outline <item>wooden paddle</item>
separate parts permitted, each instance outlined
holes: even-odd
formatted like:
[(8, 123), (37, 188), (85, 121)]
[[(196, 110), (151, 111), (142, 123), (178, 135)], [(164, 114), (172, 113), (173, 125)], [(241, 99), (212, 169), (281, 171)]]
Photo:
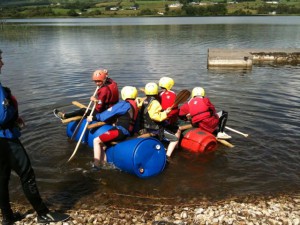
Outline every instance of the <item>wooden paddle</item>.
[(87, 129), (90, 129), (102, 126), (106, 124), (105, 122), (100, 121), (95, 123), (94, 123), (87, 126)]
[(225, 129), (227, 129), (231, 131), (241, 135), (245, 137), (248, 137), (249, 135), (245, 133), (243, 133), (239, 131), (234, 129), (227, 126), (225, 126)]
[(76, 117), (72, 117), (67, 119), (63, 119), (62, 122), (62, 123), (66, 124), (64, 123), (70, 123), (68, 122), (80, 120), (82, 119), (82, 116), (74, 116)]
[(217, 141), (226, 146), (230, 148), (233, 148), (235, 146), (233, 145), (229, 142), (225, 140), (216, 138)]
[[(88, 106), (87, 106), (85, 111), (82, 117), (76, 127), (70, 139), (73, 140), (74, 138), (77, 134), (84, 118), (86, 117), (86, 113), (87, 114), (90, 107), (93, 101), (90, 101)], [(95, 91), (93, 95), (94, 96), (96, 95), (98, 90), (101, 87), (97, 86)], [(97, 104), (94, 104), (94, 108), (95, 106)]]
[(151, 133), (146, 133), (141, 135), (140, 135), (136, 138), (144, 138), (156, 136), (155, 134)]
[(185, 90), (181, 90), (176, 96), (176, 98), (174, 104), (173, 103), (172, 108), (174, 108), (174, 107), (179, 105), (180, 104), (185, 103), (183, 102), (187, 101), (191, 94), (189, 90), (183, 89)]
[[(67, 119), (62, 119), (61, 121), (63, 124), (68, 123), (72, 121), (74, 121), (81, 120), (82, 118), (82, 116), (74, 116), (76, 117), (72, 117)], [(72, 104), (80, 108), (86, 108), (88, 107), (82, 104), (77, 101), (72, 101)]]
[(81, 102), (76, 101), (72, 101), (72, 104), (80, 108), (89, 108), (85, 105), (80, 103)]
[[(72, 154), (68, 160), (68, 162), (72, 160), (72, 159), (75, 155), (80, 145), (82, 139), (84, 135), (86, 130), (89, 123), (87, 120), (84, 128), (79, 139), (75, 148)], [(96, 103), (94, 103), (94, 105), (91, 111), (90, 116), (93, 115), (94, 109), (95, 111)]]

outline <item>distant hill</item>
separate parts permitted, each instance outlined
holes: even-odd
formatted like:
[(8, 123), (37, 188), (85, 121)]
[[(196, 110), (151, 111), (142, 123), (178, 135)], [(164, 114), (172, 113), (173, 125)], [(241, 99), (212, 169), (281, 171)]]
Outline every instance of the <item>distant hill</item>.
[[(0, 0), (0, 18), (7, 18), (62, 17), (121, 17), (144, 16), (234, 16), (257, 15), (300, 15), (300, 0), (251, 0), (164, 0)], [(182, 7), (170, 7), (171, 3), (183, 2)]]
[(48, 5), (54, 3), (69, 3), (84, 2), (93, 3), (102, 2), (98, 0), (0, 0), (0, 5), (5, 6), (7, 5), (12, 6), (32, 5)]
[(39, 0), (1, 0), (0, 3), (0, 5), (5, 6), (15, 6), (30, 5), (34, 5), (49, 4), (50, 1), (46, 0), (41, 0), (43, 1)]

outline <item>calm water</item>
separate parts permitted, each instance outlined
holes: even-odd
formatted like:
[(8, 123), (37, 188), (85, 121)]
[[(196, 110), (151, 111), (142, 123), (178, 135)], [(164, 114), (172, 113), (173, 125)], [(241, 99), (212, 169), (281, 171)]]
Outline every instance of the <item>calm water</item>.
[[(150, 18), (68, 19), (6, 20), (7, 24), (12, 25), (13, 31), (6, 26), (0, 32), (0, 48), (4, 51), (3, 60), (5, 64), (2, 70), (1, 81), (12, 89), (19, 101), (21, 114), (27, 123), (27, 127), (23, 132), (22, 140), (29, 154), (36, 172), (40, 189), (44, 197), (53, 204), (63, 204), (76, 209), (83, 201), (91, 207), (101, 204), (147, 205), (147, 199), (160, 201), (196, 199), (206, 195), (221, 198), (231, 195), (262, 194), (300, 190), (300, 160), (299, 143), (300, 123), (299, 119), (300, 103), (300, 65), (294, 66), (258, 65), (253, 67), (252, 71), (228, 70), (206, 70), (207, 50), (213, 48), (300, 48), (300, 17), (219, 17), (217, 18)], [(77, 143), (67, 141), (64, 126), (52, 114), (53, 108), (60, 108), (66, 111), (76, 109), (70, 104), (74, 99), (86, 104), (95, 88), (90, 79), (91, 74), (97, 67), (104, 67), (109, 69), (111, 77), (116, 80), (121, 88), (126, 85), (134, 85), (141, 88), (149, 81), (157, 81), (162, 76), (172, 76), (175, 81), (175, 90), (191, 89), (195, 86), (203, 86), (218, 110), (224, 109), (229, 112), (228, 126), (249, 134), (248, 139), (232, 132), (234, 148), (230, 149), (220, 145), (216, 154), (204, 157), (192, 155), (182, 150), (175, 151), (173, 161), (160, 176), (145, 180), (116, 170), (104, 170), (99, 173), (89, 172), (92, 152), (87, 146), (82, 146), (72, 163), (66, 163)], [(12, 180), (14, 200), (24, 198), (15, 175)]]

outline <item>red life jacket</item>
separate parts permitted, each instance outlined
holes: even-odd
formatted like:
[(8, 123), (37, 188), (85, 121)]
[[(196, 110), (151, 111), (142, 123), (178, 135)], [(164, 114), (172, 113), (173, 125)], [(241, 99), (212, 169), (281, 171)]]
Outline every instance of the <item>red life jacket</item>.
[(213, 133), (217, 128), (219, 121), (219, 119), (215, 111), (214, 107), (211, 103), (208, 98), (197, 97), (193, 97), (188, 103), (189, 108), (189, 112), (192, 118), (192, 122), (193, 124), (197, 124), (199, 128), (201, 128), (211, 133)]
[(163, 91), (159, 94), (160, 103), (162, 107), (163, 110), (167, 109), (169, 107), (173, 106), (174, 103), (176, 98), (176, 93), (174, 91), (168, 90), (170, 91), (167, 90)]
[(161, 104), (163, 110), (165, 110), (168, 108), (173, 106), (173, 108), (169, 114), (168, 115), (168, 123), (171, 124), (177, 122), (178, 118), (179, 110), (177, 105), (174, 105), (174, 103), (176, 98), (176, 94), (174, 91), (168, 90), (170, 91), (167, 90), (163, 91), (159, 94), (160, 105)]
[(118, 103), (119, 99), (119, 94), (118, 87), (116, 82), (109, 78), (107, 78), (105, 85), (98, 89), (97, 95), (98, 101), (98, 102), (96, 106), (96, 110), (98, 113), (102, 112), (107, 109), (114, 105), (114, 104)]
[(137, 104), (135, 100), (129, 99), (130, 100), (125, 100), (129, 102), (131, 106), (131, 110), (129, 110), (130, 118), (130, 122), (128, 130), (132, 135), (134, 130), (135, 125), (138, 115), (139, 110)]
[(105, 103), (108, 105), (108, 108), (115, 104), (119, 101), (119, 92), (118, 87), (116, 82), (110, 78), (107, 78), (106, 85), (105, 85), (108, 89), (110, 93), (108, 98), (107, 98)]

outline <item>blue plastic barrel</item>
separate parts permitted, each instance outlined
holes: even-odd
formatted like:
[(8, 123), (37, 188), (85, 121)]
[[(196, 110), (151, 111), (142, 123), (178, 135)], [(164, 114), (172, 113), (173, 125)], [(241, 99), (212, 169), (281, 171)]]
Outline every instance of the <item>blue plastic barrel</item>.
[(103, 125), (103, 126), (96, 128), (94, 128), (88, 131), (88, 146), (92, 148), (93, 148), (93, 142), (94, 138), (99, 136), (109, 130), (114, 126), (110, 125)]
[[(72, 121), (68, 123), (67, 126), (66, 130), (67, 134), (68, 137), (71, 138), (79, 122), (80, 121)], [(79, 129), (77, 133), (74, 138), (74, 140), (78, 141), (86, 124), (86, 119), (84, 119), (80, 125)], [(88, 130), (87, 130), (84, 135), (81, 142), (83, 143), (87, 143), (88, 139)]]
[(166, 153), (163, 144), (158, 140), (154, 138), (136, 138), (134, 139), (126, 140), (117, 144), (117, 145), (111, 147), (106, 150), (107, 157), (107, 161), (114, 164), (118, 168), (123, 171), (136, 175), (141, 178), (146, 178), (154, 176), (160, 174), (164, 170), (166, 163)]

